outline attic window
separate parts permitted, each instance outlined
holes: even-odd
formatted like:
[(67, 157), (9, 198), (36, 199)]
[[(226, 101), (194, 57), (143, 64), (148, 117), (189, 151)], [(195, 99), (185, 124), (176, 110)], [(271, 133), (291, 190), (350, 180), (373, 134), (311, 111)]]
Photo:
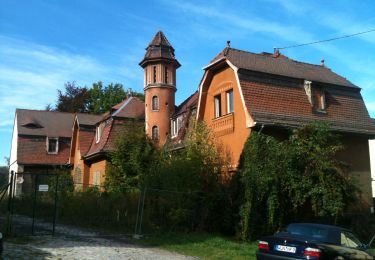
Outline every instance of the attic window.
[(227, 104), (227, 112), (228, 114), (234, 112), (234, 106), (233, 93), (233, 89), (230, 90), (226, 92)]
[(325, 93), (324, 89), (320, 89), (319, 91), (318, 100), (318, 111), (321, 111), (322, 112), (326, 110), (326, 100)]
[(47, 143), (46, 141), (47, 150), (48, 154), (57, 154), (58, 152), (58, 138), (52, 137), (54, 138), (50, 137), (47, 137)]
[(96, 131), (95, 138), (97, 144), (98, 142), (99, 144), (100, 140), (104, 126), (105, 123), (103, 121), (101, 124), (96, 127)]

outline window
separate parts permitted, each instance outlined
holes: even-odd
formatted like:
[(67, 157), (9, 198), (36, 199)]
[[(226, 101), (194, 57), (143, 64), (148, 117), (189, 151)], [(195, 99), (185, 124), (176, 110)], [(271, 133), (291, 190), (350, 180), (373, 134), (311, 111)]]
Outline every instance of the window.
[(152, 110), (157, 110), (159, 109), (159, 105), (158, 98), (157, 96), (153, 96), (152, 99)]
[(165, 83), (168, 83), (168, 68), (169, 67), (165, 66), (165, 72), (164, 70), (165, 74)]
[(100, 181), (101, 173), (100, 171), (95, 171), (93, 177), (93, 185), (99, 186), (100, 185)]
[(96, 139), (96, 143), (99, 143), (101, 135), (101, 130), (100, 126), (97, 126), (96, 129), (96, 136), (95, 134)]
[(221, 116), (221, 97), (222, 96), (218, 95), (214, 97), (215, 113), (215, 118), (217, 118)]
[(351, 233), (347, 232), (341, 232), (341, 245), (344, 246), (353, 248), (357, 248), (361, 246), (361, 242)]
[(325, 110), (326, 108), (326, 102), (325, 95), (325, 91), (321, 89), (320, 92), (320, 108), (321, 110)]
[(74, 179), (73, 177), (74, 184), (79, 185), (77, 184), (82, 184), (82, 171), (79, 165), (75, 170)]
[(178, 135), (178, 129), (179, 131), (178, 125), (178, 121), (179, 120), (175, 119), (173, 121), (172, 119), (171, 126), (171, 136), (174, 137)]
[(156, 66), (153, 66), (153, 83), (156, 83)]
[(227, 104), (227, 112), (228, 114), (234, 112), (234, 105), (233, 94), (233, 90), (230, 90), (226, 92)]
[(58, 152), (58, 138), (55, 138), (47, 137), (47, 152), (50, 154), (57, 154)]
[(159, 139), (158, 136), (158, 127), (157, 126), (153, 126), (152, 129), (152, 140), (156, 140), (155, 141)]

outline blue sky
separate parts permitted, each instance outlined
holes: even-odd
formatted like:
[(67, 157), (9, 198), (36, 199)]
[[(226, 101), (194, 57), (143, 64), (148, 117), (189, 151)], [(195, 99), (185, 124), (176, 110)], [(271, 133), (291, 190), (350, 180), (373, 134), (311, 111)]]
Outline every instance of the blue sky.
[[(232, 47), (253, 52), (272, 52), (274, 47), (280, 47), (319, 40), (369, 30), (375, 28), (375, 4), (374, 0), (350, 1), (307, 1), (285, 0), (241, 1), (190, 1), (184, 0), (168, 1), (72, 0), (61, 1), (53, 0), (38, 0), (28, 1), (0, 0), (0, 165), (5, 163), (4, 157), (9, 155), (15, 108), (42, 109), (49, 103), (56, 103), (57, 89), (63, 89), (65, 81), (73, 81), (82, 86), (89, 86), (94, 82), (101, 80), (106, 84), (118, 82), (139, 92), (143, 91), (143, 70), (137, 65), (143, 57), (146, 47), (158, 30), (162, 30), (176, 50), (175, 54), (182, 66), (178, 71), (176, 100), (178, 104), (196, 90), (203, 73), (202, 68), (218, 53), (225, 47), (227, 40), (231, 40)], [(362, 88), (362, 94), (372, 117), (375, 117), (375, 32), (354, 37), (320, 44), (282, 50), (283, 54), (300, 61), (317, 64), (324, 58), (326, 66)]]

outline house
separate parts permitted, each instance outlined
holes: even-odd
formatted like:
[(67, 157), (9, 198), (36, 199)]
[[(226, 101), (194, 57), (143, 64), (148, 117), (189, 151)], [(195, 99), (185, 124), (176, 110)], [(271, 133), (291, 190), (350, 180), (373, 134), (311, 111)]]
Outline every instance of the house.
[(340, 133), (346, 149), (339, 157), (351, 166), (351, 173), (357, 175), (364, 199), (368, 206), (372, 205), (371, 179), (368, 140), (375, 135), (375, 127), (369, 115), (361, 95), (361, 89), (328, 68), (324, 64), (316, 65), (295, 61), (283, 55), (277, 51), (273, 54), (267, 53), (257, 54), (231, 48), (229, 42), (227, 47), (214, 58), (204, 69), (204, 74), (199, 89), (199, 97), (197, 111), (197, 120), (204, 120), (212, 130), (218, 141), (231, 150), (231, 158), (232, 168), (236, 170), (245, 142), (254, 130), (281, 138), (285, 138), (287, 134), (286, 129), (301, 126), (316, 121), (327, 122), (333, 130)]
[(23, 190), (28, 190), (32, 188), (32, 176), (36, 174), (47, 173), (52, 172), (56, 169), (63, 168), (68, 165), (71, 137), (71, 132), (74, 115), (70, 113), (66, 113), (36, 110), (16, 109), (12, 137), (12, 142), (10, 154), (10, 170), (17, 174), (17, 180), (15, 188), (16, 194), (20, 194)]
[(131, 127), (135, 124), (144, 124), (145, 106), (142, 100), (136, 97), (129, 97), (119, 104), (112, 107), (110, 111), (102, 115), (86, 115), (78, 114), (75, 118), (73, 129), (72, 142), (70, 153), (70, 163), (72, 166), (72, 174), (76, 189), (84, 189), (91, 186), (99, 186), (103, 185), (105, 178), (105, 172), (109, 159), (109, 153), (114, 150), (116, 140), (119, 136), (127, 127)]

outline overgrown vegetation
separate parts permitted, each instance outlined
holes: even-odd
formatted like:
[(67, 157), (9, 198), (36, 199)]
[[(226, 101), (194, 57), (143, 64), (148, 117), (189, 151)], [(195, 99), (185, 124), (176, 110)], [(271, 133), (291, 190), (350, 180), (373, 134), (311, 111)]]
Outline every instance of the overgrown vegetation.
[(243, 239), (254, 239), (265, 233), (272, 233), (292, 221), (311, 221), (317, 219), (331, 223), (335, 223), (337, 219), (356, 196), (357, 192), (356, 186), (348, 173), (348, 167), (336, 159), (336, 154), (343, 149), (337, 136), (330, 131), (327, 125), (319, 124), (312, 124), (299, 129), (295, 129), (287, 140), (279, 141), (272, 137), (253, 132), (251, 138), (246, 142), (242, 160), (242, 165), (239, 173), (244, 192), (243, 202), (240, 210), (241, 222), (241, 235)]

